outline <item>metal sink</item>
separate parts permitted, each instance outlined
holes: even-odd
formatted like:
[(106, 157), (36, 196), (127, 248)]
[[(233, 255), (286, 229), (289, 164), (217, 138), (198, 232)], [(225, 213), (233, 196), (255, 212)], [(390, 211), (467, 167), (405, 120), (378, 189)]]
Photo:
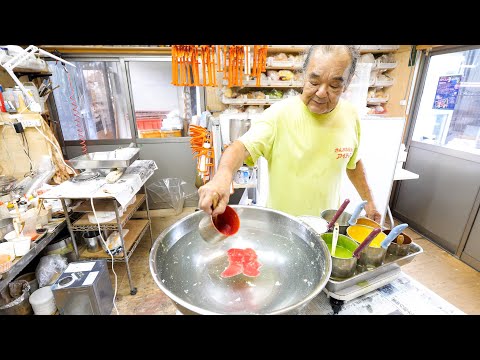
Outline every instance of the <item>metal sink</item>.
[(69, 160), (73, 168), (78, 169), (100, 169), (125, 168), (131, 165), (139, 156), (139, 148), (133, 148), (129, 147), (127, 148), (122, 148), (111, 151), (103, 152), (95, 152), (82, 155)]

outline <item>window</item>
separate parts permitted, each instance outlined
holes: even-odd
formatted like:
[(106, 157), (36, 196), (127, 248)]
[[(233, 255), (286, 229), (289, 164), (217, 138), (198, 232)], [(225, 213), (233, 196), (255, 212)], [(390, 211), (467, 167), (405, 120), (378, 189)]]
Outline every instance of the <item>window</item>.
[(432, 55), (428, 68), (424, 87), (414, 129), (413, 140), (472, 153), (480, 154), (480, 49), (454, 52), (446, 54)]
[(200, 110), (199, 99), (199, 88), (195, 87), (179, 87), (171, 84), (172, 78), (172, 67), (169, 57), (167, 61), (129, 61), (128, 65), (134, 109), (139, 138), (158, 138), (188, 136), (186, 133), (186, 120), (197, 114), (197, 109)]
[[(132, 139), (129, 122), (127, 107), (127, 95), (120, 80), (120, 63), (116, 61), (71, 61), (76, 67), (67, 66), (66, 71), (60, 63), (49, 62), (49, 67), (52, 72), (52, 80), (55, 85), (61, 85), (54, 93), (55, 102), (64, 140), (80, 140), (79, 133), (83, 133), (86, 140), (123, 139)], [(72, 100), (72, 87), (74, 96)]]

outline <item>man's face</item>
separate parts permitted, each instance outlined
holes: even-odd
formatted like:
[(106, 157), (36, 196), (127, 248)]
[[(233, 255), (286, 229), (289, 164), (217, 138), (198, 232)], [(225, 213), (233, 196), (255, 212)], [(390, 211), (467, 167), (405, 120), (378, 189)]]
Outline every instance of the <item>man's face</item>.
[(334, 53), (324, 54), (320, 51), (315, 51), (310, 58), (305, 75), (305, 84), (301, 98), (310, 111), (316, 114), (322, 114), (327, 113), (333, 110), (337, 104), (341, 95), (346, 90), (349, 70), (351, 61), (349, 55), (343, 51)]

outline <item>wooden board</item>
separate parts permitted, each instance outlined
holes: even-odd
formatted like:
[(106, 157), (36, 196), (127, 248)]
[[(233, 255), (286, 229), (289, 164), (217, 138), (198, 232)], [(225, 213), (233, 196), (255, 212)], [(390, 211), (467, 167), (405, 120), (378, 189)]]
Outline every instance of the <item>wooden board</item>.
[[(120, 219), (120, 223), (124, 224), (125, 219), (129, 218), (132, 213), (141, 205), (145, 199), (145, 194), (137, 194), (135, 203), (127, 207), (126, 211), (124, 213)], [(99, 207), (97, 208), (95, 199), (94, 201), (95, 211), (114, 211), (113, 204), (111, 200), (97, 200), (99, 203)], [(82, 217), (73, 223), (73, 226), (94, 226), (95, 224), (91, 223), (88, 219), (88, 215), (84, 214)], [(92, 212), (90, 201), (86, 201), (80, 205), (79, 208), (75, 209), (76, 212)], [(102, 225), (116, 225), (116, 219), (106, 222), (99, 224)]]
[[(149, 221), (144, 219), (137, 220), (131, 220), (123, 227), (126, 229), (130, 229), (124, 239), (126, 249), (128, 253), (138, 239), (140, 235), (145, 229), (149, 225)], [(101, 258), (110, 258), (112, 257), (103, 250), (103, 249), (97, 252), (89, 252), (85, 249), (80, 252), (80, 258), (92, 258), (96, 259)], [(122, 253), (115, 255), (114, 258), (119, 259), (123, 259), (124, 255), (123, 251)]]
[[(112, 200), (102, 199), (94, 199), (94, 203), (95, 211), (114, 211), (114, 208)], [(74, 211), (77, 212), (92, 212), (93, 210), (92, 211), (90, 200), (87, 200), (80, 204)], [(136, 200), (134, 204), (131, 205), (134, 205), (144, 200), (145, 194), (143, 194), (137, 193)], [(117, 203), (120, 208), (120, 203), (119, 205), (117, 201)], [(130, 206), (126, 209), (129, 210)]]

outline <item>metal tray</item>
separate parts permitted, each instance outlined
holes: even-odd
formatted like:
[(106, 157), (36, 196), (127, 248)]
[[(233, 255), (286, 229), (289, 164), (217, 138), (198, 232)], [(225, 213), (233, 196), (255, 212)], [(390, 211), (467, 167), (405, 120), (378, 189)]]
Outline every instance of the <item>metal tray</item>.
[(355, 273), (357, 274), (347, 279), (337, 280), (330, 278), (326, 285), (326, 289), (331, 292), (336, 292), (357, 284), (361, 286), (359, 283), (366, 281), (386, 272), (394, 269), (409, 263), (414, 259), (414, 257), (423, 252), (422, 247), (412, 241), (408, 255), (404, 256), (398, 256), (387, 254), (383, 264), (375, 269), (363, 272)]
[(75, 169), (100, 169), (125, 168), (130, 166), (139, 156), (139, 148), (132, 148), (121, 148), (116, 150), (103, 152), (96, 152), (90, 153), (73, 158), (69, 160), (72, 165)]

